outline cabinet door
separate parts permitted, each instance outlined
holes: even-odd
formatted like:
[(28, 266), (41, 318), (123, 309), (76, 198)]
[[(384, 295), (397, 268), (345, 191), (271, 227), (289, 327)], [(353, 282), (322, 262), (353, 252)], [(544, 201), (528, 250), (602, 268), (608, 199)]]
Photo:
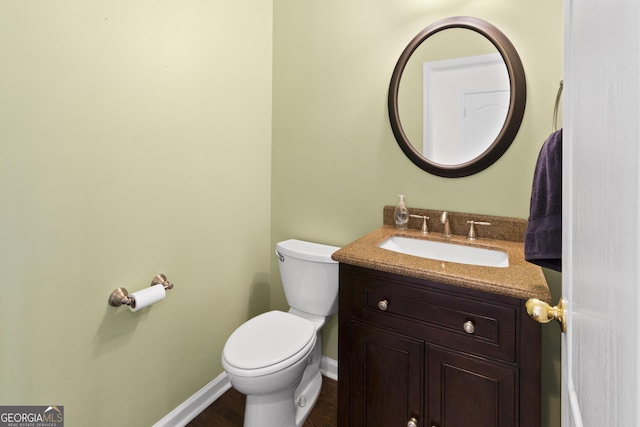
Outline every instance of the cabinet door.
[(350, 427), (406, 426), (409, 419), (414, 417), (421, 422), (423, 391), (424, 342), (394, 333), (352, 322), (353, 349), (351, 366), (350, 417)]
[(425, 403), (428, 407), (429, 427), (510, 427), (517, 426), (516, 415), (516, 369), (489, 362), (481, 358), (438, 347), (429, 347), (427, 351), (428, 391)]

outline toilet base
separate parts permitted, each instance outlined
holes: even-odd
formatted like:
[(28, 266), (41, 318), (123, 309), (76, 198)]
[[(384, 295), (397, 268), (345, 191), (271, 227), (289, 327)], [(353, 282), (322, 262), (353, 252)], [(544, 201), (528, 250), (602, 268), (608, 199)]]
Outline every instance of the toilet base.
[(295, 390), (290, 388), (274, 394), (262, 395), (247, 395), (245, 404), (244, 427), (301, 427), (308, 417), (318, 398), (322, 387), (322, 376), (319, 371), (311, 376)]
[(315, 404), (319, 396), (322, 385), (322, 376), (319, 371), (305, 384), (304, 379), (301, 385), (305, 388), (299, 387), (297, 389), (294, 397), (295, 407), (295, 427), (301, 427), (309, 415)]
[(298, 427), (292, 422), (295, 418), (295, 408), (292, 397), (293, 389), (288, 389), (275, 394), (263, 395), (247, 395), (244, 418), (244, 427), (256, 427), (260, 426), (269, 427), (274, 427), (278, 426), (285, 427)]
[(294, 394), (295, 412), (295, 423), (296, 427), (302, 426), (316, 402), (319, 396), (322, 384), (322, 375), (320, 370), (320, 366), (322, 355), (322, 336), (319, 330), (316, 337), (316, 343), (312, 351), (311, 356), (302, 378)]

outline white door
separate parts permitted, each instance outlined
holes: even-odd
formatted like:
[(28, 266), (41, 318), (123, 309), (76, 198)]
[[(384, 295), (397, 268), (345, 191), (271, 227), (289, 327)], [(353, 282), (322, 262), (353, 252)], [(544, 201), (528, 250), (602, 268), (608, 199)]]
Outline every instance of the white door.
[(487, 89), (485, 90), (464, 90), (462, 96), (463, 100), (462, 135), (460, 147), (460, 156), (464, 162), (472, 160), (482, 154), (493, 142), (499, 134), (507, 116), (510, 99), (510, 89)]
[(640, 290), (640, 76), (640, 2), (636, 0), (565, 0), (565, 30), (563, 180), (563, 293), (568, 302), (568, 331), (563, 336), (562, 427), (585, 426), (640, 427)]
[[(444, 164), (462, 164), (474, 158), (485, 150), (494, 141), (506, 119), (509, 100), (509, 76), (507, 68), (501, 55), (496, 50), (496, 53), (425, 62), (423, 66), (423, 155), (434, 162)], [(484, 144), (484, 149), (472, 149), (470, 154), (465, 154), (463, 147), (465, 126), (470, 128), (465, 112), (467, 99), (466, 95), (478, 94), (482, 97), (486, 91), (506, 92), (506, 106), (504, 99), (485, 99), (475, 102), (484, 102), (483, 107), (496, 101), (505, 107), (500, 109), (483, 109), (483, 117), (478, 117), (477, 122), (484, 124), (481, 120), (490, 120), (498, 124), (492, 127), (492, 133), (484, 137), (477, 135), (482, 141), (474, 140), (475, 144)], [(481, 106), (473, 105), (469, 107), (472, 113), (478, 110)]]

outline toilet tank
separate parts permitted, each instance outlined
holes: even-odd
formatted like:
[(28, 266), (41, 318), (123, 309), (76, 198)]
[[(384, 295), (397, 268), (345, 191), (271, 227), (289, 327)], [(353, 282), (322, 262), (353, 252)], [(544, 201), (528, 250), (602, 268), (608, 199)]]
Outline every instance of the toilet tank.
[(313, 315), (326, 316), (336, 314), (338, 307), (338, 289), (339, 283), (338, 262), (332, 260), (331, 255), (341, 248), (321, 244), (292, 239), (277, 243), (276, 249), (279, 259), (279, 267), (284, 290), (289, 306), (296, 309)]

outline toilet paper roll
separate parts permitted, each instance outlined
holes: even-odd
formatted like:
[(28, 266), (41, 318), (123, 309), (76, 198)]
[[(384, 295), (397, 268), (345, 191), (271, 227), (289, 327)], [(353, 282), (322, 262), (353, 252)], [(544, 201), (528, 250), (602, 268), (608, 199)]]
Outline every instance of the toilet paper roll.
[(130, 307), (131, 311), (137, 311), (153, 304), (164, 299), (166, 294), (163, 284), (158, 284), (147, 288), (140, 291), (135, 292), (129, 295), (130, 298), (136, 302), (132, 303)]

